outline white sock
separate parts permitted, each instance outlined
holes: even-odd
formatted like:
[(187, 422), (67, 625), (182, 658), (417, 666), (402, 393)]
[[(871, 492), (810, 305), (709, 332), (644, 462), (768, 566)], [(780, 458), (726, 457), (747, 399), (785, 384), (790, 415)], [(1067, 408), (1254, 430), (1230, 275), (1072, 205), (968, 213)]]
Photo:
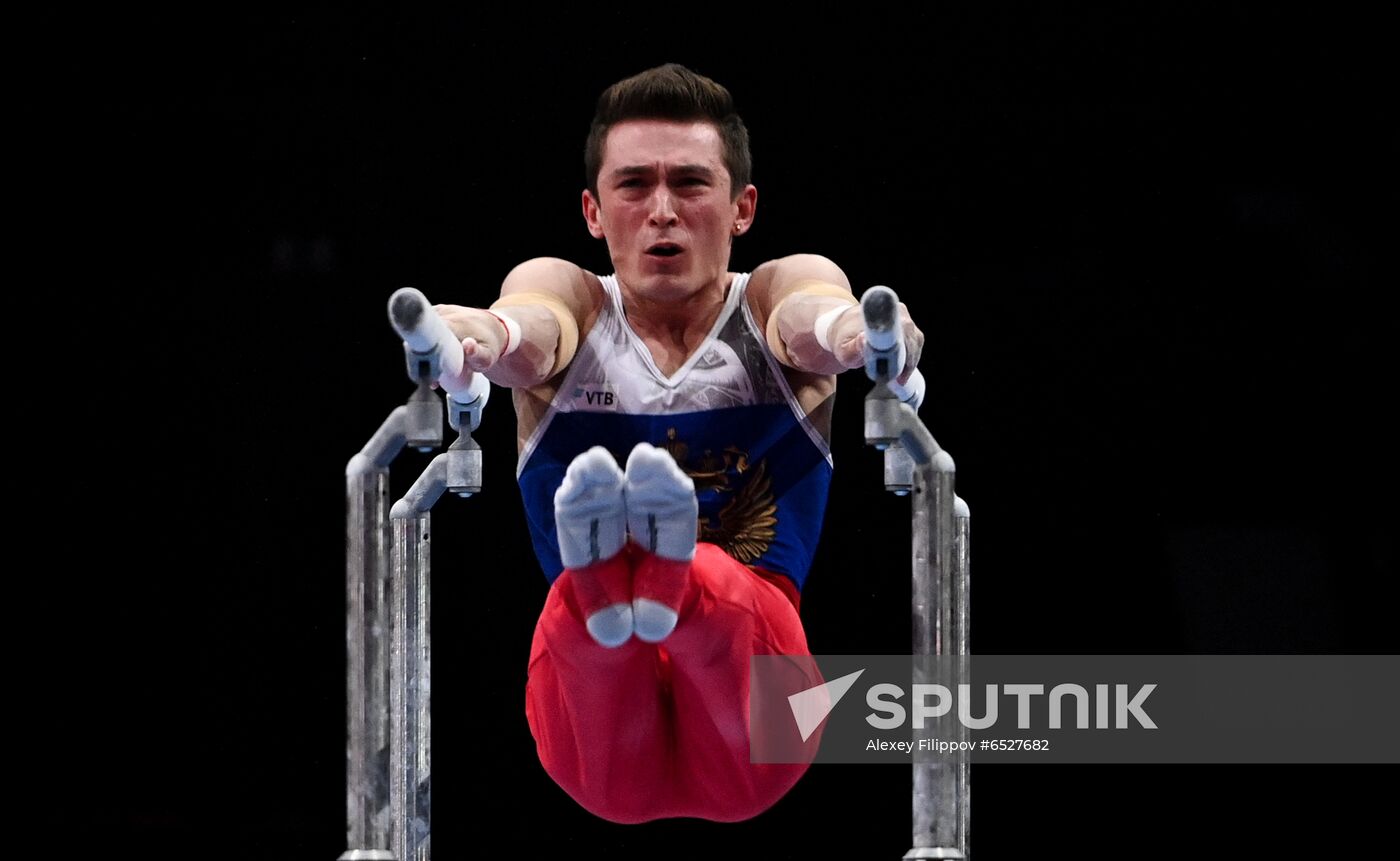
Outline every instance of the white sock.
[(698, 507), (693, 481), (679, 467), (668, 452), (645, 443), (638, 443), (628, 458), (626, 476), (626, 520), (633, 539), (646, 550), (664, 558), (685, 561), (693, 559), (695, 553)]
[(586, 619), (586, 628), (595, 641), (607, 648), (616, 648), (629, 640), (634, 631), (633, 609), (631, 605), (618, 603), (611, 605), (595, 612)]
[(568, 468), (563, 482), (555, 495), (555, 515), (561, 558), (567, 568), (580, 568), (610, 558), (622, 549), (625, 542), (624, 474), (610, 453), (604, 448), (595, 446), (574, 459)]
[(632, 629), (638, 638), (649, 643), (657, 643), (666, 639), (678, 624), (678, 612), (664, 604), (647, 598), (636, 598), (633, 603), (631, 616), (629, 620), (632, 624)]

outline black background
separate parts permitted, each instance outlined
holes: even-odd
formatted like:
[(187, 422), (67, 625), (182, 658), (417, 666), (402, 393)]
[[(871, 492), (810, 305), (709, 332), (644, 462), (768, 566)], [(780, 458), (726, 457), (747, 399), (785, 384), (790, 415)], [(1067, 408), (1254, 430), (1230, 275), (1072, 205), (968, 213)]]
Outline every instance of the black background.
[[(926, 422), (955, 459), (973, 516), (974, 651), (982, 653), (1393, 653), (1395, 435), (1387, 242), (1395, 227), (1393, 108), (1379, 21), (1335, 12), (1319, 18), (1264, 8), (1095, 12), (1053, 3), (1022, 11), (796, 7), (761, 27), (733, 4), (560, 14), (525, 8), (439, 16), (337, 11), (143, 13), (96, 22), (68, 65), (94, 100), (53, 105), (75, 132), (56, 153), (69, 161), (65, 255), (52, 261), (92, 358), (45, 421), (62, 428), (83, 396), (86, 451), (49, 526), (64, 579), (37, 577), (46, 629), (37, 741), (46, 839), (181, 857), (334, 858), (343, 847), (343, 465), (410, 390), (383, 306), (393, 288), (412, 284), (440, 303), (487, 304), (514, 263), (545, 254), (610, 271), (579, 217), (582, 142), (597, 94), (612, 81), (666, 61), (681, 62), (729, 86), (752, 133), (759, 202), (754, 230), (735, 244), (735, 271), (796, 251), (832, 257), (857, 286), (893, 285), (928, 335)], [(434, 514), (434, 842), (440, 858), (467, 857), (489, 839), (509, 853), (898, 858), (908, 847), (908, 769), (818, 766), (773, 811), (742, 825), (679, 821), (624, 828), (590, 817), (540, 769), (522, 710), (528, 640), (547, 588), (529, 553), (513, 471), (514, 420), (499, 388), (478, 438), (486, 450), (486, 493), (469, 501), (445, 500)], [(1081, 857), (1348, 851), (1388, 835), (1389, 766), (982, 766), (975, 770), (974, 850), (984, 860), (1045, 853)], [(861, 378), (845, 376), (837, 405), (833, 501), (802, 609), (814, 653), (898, 653), (908, 650), (906, 505), (881, 491), (879, 459), (860, 439)], [(427, 460), (408, 452), (395, 465), (399, 492)]]

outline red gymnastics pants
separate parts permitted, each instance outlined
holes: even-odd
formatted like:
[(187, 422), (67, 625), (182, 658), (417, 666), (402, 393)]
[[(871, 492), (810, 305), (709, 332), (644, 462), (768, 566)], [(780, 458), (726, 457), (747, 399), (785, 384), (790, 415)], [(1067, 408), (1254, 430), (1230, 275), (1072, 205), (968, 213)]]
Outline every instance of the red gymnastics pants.
[(797, 610), (797, 591), (788, 578), (747, 568), (712, 544), (699, 543), (679, 604), (677, 628), (662, 642), (654, 645), (634, 637), (618, 648), (605, 648), (594, 641), (585, 628), (580, 591), (591, 588), (588, 577), (640, 584), (659, 569), (684, 574), (684, 563), (660, 559), (629, 543), (621, 554), (578, 572), (567, 568), (553, 584), (534, 633), (526, 688), (526, 713), (542, 765), (551, 777), (585, 809), (611, 822), (634, 823), (677, 816), (732, 822), (755, 817), (779, 800), (805, 772), (807, 764), (751, 764), (748, 712), (751, 655), (808, 655), (808, 647)]

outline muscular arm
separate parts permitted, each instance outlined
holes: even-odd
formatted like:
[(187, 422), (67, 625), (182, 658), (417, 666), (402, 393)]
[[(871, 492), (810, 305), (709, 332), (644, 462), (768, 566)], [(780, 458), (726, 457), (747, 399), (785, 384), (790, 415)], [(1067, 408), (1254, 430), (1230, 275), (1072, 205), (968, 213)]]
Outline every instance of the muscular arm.
[[(452, 305), (434, 306), (455, 334), (462, 339), (467, 365), (497, 384), (509, 387), (527, 387), (541, 384), (562, 370), (573, 358), (580, 333), (596, 311), (601, 295), (590, 275), (572, 263), (554, 258), (536, 258), (520, 264), (508, 274), (502, 285), (500, 297), (488, 310)], [(518, 336), (518, 343), (507, 343)], [(519, 328), (516, 334), (512, 322)]]
[[(808, 372), (830, 374), (864, 365), (864, 329), (858, 303), (843, 272), (826, 257), (803, 254), (783, 258), (758, 266), (750, 280), (749, 294), (758, 323), (764, 328), (770, 348), (783, 364)], [(903, 382), (917, 365), (923, 342), (923, 335), (910, 319), (906, 307), (901, 303), (906, 349), (906, 365), (899, 378)]]

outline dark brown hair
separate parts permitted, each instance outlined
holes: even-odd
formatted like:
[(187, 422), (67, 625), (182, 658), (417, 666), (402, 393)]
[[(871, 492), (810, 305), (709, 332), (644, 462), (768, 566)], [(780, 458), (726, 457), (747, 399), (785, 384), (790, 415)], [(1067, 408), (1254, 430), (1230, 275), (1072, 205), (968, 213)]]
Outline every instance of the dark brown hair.
[(594, 196), (598, 196), (598, 181), (607, 134), (613, 125), (628, 120), (650, 119), (710, 122), (718, 129), (722, 144), (722, 157), (730, 177), (730, 193), (733, 198), (751, 182), (752, 164), (747, 128), (735, 111), (732, 96), (725, 87), (680, 65), (671, 63), (645, 71), (616, 83), (606, 89), (600, 97), (585, 148), (585, 165), (587, 186)]

